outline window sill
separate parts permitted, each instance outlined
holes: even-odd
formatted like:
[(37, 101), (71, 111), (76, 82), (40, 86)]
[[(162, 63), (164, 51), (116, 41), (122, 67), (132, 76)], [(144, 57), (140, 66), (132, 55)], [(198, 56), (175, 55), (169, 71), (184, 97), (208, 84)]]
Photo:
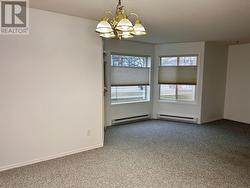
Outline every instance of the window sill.
[(148, 103), (152, 101), (148, 100), (144, 100), (142, 101), (137, 101), (125, 102), (111, 103), (111, 106), (116, 105), (130, 104), (144, 103)]
[(180, 104), (184, 104), (197, 105), (197, 101), (178, 101), (164, 100), (159, 99), (158, 102), (163, 103), (167, 103)]

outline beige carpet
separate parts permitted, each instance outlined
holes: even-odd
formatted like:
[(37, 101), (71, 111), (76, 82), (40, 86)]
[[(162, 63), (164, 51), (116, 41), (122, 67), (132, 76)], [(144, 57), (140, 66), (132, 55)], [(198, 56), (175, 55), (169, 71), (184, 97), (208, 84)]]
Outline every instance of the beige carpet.
[(226, 188), (244, 188), (250, 187), (250, 127), (249, 125), (226, 121), (220, 121), (204, 125), (197, 125), (182, 123), (178, 123), (163, 121), (146, 121), (125, 125), (115, 126), (107, 129), (106, 134), (105, 147), (98, 149), (66, 157), (11, 170), (0, 173), (0, 188), (62, 188), (66, 187), (71, 188), (96, 188), (100, 187), (109, 188), (113, 187), (136, 188), (145, 188), (149, 187), (156, 188), (188, 187), (193, 188), (213, 187)]

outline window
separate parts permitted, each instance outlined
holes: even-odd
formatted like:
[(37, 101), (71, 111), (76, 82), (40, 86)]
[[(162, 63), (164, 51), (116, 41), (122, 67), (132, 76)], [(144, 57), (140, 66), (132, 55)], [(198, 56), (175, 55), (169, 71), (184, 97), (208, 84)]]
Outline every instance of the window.
[(160, 99), (163, 100), (176, 100), (176, 85), (174, 85), (172, 84), (173, 85), (168, 84), (170, 85), (163, 84), (165, 85), (161, 84), (160, 87)]
[(150, 93), (149, 78), (151, 62), (150, 61), (150, 57), (131, 56), (117, 55), (111, 55), (111, 67), (112, 65), (111, 72), (111, 104), (115, 104), (132, 102), (149, 101), (150, 99)]
[(178, 66), (197, 66), (197, 56), (188, 56), (186, 57), (179, 57)]
[[(160, 100), (177, 101), (195, 101), (196, 84), (187, 84), (183, 83), (179, 84), (175, 82), (176, 83), (162, 84), (160, 83), (159, 87), (160, 91)], [(185, 67), (190, 66), (188, 67), (193, 67), (197, 66), (197, 56), (176, 56), (174, 57), (161, 57), (161, 67)]]
[(145, 101), (149, 100), (149, 86), (117, 86), (119, 87), (114, 86), (112, 87), (111, 88), (111, 98), (112, 104), (116, 103), (131, 102), (141, 101)]
[(111, 57), (112, 61), (111, 59), (111, 64), (112, 66), (125, 67), (150, 67), (150, 58), (148, 57), (142, 57), (132, 56), (116, 55), (112, 55)]
[(178, 100), (183, 101), (194, 101), (195, 99), (195, 86), (193, 85), (184, 85), (166, 84), (161, 84), (160, 87), (160, 99), (163, 100), (170, 100), (174, 101)]
[(162, 57), (161, 60), (161, 66), (177, 66), (177, 59), (179, 58), (175, 57)]

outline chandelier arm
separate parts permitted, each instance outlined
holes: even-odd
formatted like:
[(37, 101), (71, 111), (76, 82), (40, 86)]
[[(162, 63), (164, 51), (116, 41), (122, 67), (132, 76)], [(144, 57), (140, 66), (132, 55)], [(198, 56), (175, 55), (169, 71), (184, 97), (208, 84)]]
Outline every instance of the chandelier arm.
[[(112, 11), (108, 10), (108, 11), (105, 11), (105, 14), (108, 16), (109, 19), (112, 18), (114, 16), (113, 14)], [(109, 15), (109, 16), (108, 15)], [(111, 17), (110, 17), (111, 16)]]
[(136, 18), (140, 18), (139, 17), (136, 13), (132, 12), (129, 14), (132, 15), (136, 16)]
[(138, 21), (139, 17), (135, 12), (134, 14), (133, 12), (128, 15), (130, 16), (131, 15), (136, 17), (136, 21), (137, 19)]

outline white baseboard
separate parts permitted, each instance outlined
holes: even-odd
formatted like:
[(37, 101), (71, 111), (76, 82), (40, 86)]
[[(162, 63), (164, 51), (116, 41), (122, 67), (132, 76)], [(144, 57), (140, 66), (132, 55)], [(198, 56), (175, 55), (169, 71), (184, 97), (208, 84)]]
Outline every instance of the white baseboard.
[(64, 157), (70, 155), (79, 153), (90, 150), (98, 148), (103, 147), (103, 143), (101, 143), (96, 145), (87, 147), (80, 149), (67, 152), (59, 153), (60, 154), (53, 155), (46, 157), (32, 160), (24, 162), (20, 162), (15, 164), (8, 165), (0, 167), (0, 172), (8, 170), (15, 168), (21, 167), (37, 163), (50, 160), (53, 159)]

